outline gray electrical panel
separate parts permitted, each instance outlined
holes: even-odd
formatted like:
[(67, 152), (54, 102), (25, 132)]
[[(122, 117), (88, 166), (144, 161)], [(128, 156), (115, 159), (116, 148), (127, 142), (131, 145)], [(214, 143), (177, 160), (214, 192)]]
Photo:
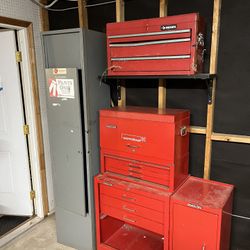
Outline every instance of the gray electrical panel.
[(78, 249), (87, 250), (91, 250), (96, 248), (95, 241), (95, 225), (93, 187), (93, 178), (99, 171), (99, 109), (110, 106), (110, 92), (109, 87), (100, 83), (98, 78), (105, 71), (106, 65), (106, 58), (105, 35), (101, 33), (84, 29), (71, 29), (69, 30), (51, 31), (42, 33), (42, 37), (44, 49), (46, 74), (46, 89), (50, 145), (53, 173), (53, 179), (56, 209), (56, 218), (57, 238), (58, 242)]

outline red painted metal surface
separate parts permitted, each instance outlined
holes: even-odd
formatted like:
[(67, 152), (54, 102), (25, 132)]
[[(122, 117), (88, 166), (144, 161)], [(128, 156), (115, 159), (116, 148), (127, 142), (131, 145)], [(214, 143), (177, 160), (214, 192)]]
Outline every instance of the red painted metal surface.
[(198, 250), (229, 250), (230, 246), (230, 240), (231, 218), (230, 214), (232, 210), (232, 202), (233, 186), (228, 184), (221, 183), (202, 179), (193, 177), (189, 177), (188, 179), (171, 198), (171, 205), (170, 218), (171, 222), (170, 229), (170, 250), (177, 250), (187, 249)]
[(101, 157), (101, 168), (103, 173), (107, 171), (129, 176), (133, 178), (139, 179), (164, 185), (169, 187), (169, 191), (173, 191), (176, 188), (187, 178), (188, 172), (189, 135), (188, 130), (190, 113), (185, 110), (178, 110), (130, 107), (124, 108), (113, 108), (100, 111), (100, 135)]
[(204, 20), (196, 13), (181, 15), (158, 18), (147, 19), (107, 24), (107, 45), (108, 69), (108, 75), (112, 76), (133, 75), (190, 75), (202, 72), (203, 65), (204, 35)]
[(113, 172), (120, 174), (138, 178), (141, 179), (168, 186), (170, 185), (170, 168), (168, 167), (162, 167), (158, 165), (151, 164), (145, 163), (141, 163), (134, 161), (132, 162), (128, 160), (125, 160), (122, 158), (111, 156), (105, 155), (104, 158), (104, 164), (106, 171)]
[(139, 250), (143, 249), (154, 250), (169, 250), (169, 209), (171, 193), (155, 185), (154, 187), (149, 187), (141, 184), (139, 180), (135, 183), (108, 177), (106, 174), (101, 174), (95, 177), (95, 201), (97, 249), (116, 249)]

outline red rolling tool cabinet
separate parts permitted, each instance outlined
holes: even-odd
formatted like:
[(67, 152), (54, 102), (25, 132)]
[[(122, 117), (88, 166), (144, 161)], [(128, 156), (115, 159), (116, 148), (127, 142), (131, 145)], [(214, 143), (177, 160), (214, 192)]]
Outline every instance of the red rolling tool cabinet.
[(189, 135), (188, 131), (190, 116), (189, 111), (185, 110), (161, 109), (151, 108), (131, 107), (119, 108), (117, 107), (112, 109), (100, 110), (100, 135), (101, 157), (101, 169), (102, 173), (115, 173), (122, 176), (129, 176), (131, 180), (138, 179), (151, 183), (155, 183), (167, 186), (171, 192), (176, 188), (187, 178), (188, 174), (189, 142)]
[(107, 46), (108, 68), (108, 76), (139, 75), (192, 75), (201, 72), (203, 67), (204, 43), (204, 22), (198, 13), (140, 20), (112, 23), (107, 24)]
[(125, 250), (169, 250), (169, 206), (171, 193), (166, 189), (157, 185), (149, 187), (139, 180), (135, 183), (131, 183), (126, 177), (122, 180), (109, 177), (101, 174), (95, 177), (95, 196), (96, 218), (97, 246), (97, 250), (110, 250), (114, 249)]
[(170, 221), (171, 221), (170, 230), (170, 249), (173, 250), (229, 250), (230, 246), (230, 238), (231, 218), (233, 187), (232, 185), (216, 182), (193, 177), (189, 177), (187, 181), (183, 184), (171, 198)]

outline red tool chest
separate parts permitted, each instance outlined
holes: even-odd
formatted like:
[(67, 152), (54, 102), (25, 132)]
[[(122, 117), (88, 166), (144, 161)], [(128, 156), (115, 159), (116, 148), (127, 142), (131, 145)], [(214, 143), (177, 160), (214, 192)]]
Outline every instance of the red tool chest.
[(134, 178), (167, 186), (171, 192), (181, 183), (187, 178), (188, 172), (189, 140), (189, 135), (188, 131), (190, 115), (188, 111), (184, 110), (146, 108), (133, 107), (119, 108), (117, 107), (112, 109), (100, 110), (100, 135), (101, 157), (101, 167), (102, 173), (106, 172), (110, 172)]
[(168, 250), (169, 242), (169, 212), (170, 194), (166, 188), (156, 186), (150, 187), (143, 184), (138, 180), (136, 183), (131, 183), (130, 181), (125, 179), (121, 180), (115, 178), (111, 178), (101, 174), (95, 177), (95, 196), (96, 214), (97, 248), (99, 250), (103, 249), (150, 250)]
[(216, 182), (193, 177), (189, 177), (187, 181), (183, 184), (171, 198), (171, 207), (170, 216), (171, 220), (170, 233), (170, 250), (177, 250), (190, 249), (195, 250), (230, 250), (230, 238), (231, 218), (233, 187), (232, 185)]
[(204, 22), (202, 17), (197, 13), (140, 20), (112, 23), (107, 23), (107, 47), (108, 69), (108, 76), (135, 75), (190, 75), (202, 72), (204, 48)]

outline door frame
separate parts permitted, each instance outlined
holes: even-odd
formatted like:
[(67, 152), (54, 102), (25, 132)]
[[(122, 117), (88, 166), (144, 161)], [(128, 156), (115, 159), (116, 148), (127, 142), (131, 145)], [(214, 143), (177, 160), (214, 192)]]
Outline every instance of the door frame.
[(33, 189), (36, 194), (34, 202), (35, 211), (34, 212), (36, 216), (42, 218), (49, 213), (47, 185), (45, 163), (44, 148), (42, 127), (39, 94), (37, 75), (37, 71), (35, 53), (33, 26), (31, 22), (0, 16), (0, 27), (12, 29), (17, 31), (20, 50), (22, 51), (22, 61), (20, 64), (23, 87), (24, 105), (26, 113), (26, 119), (30, 132), (28, 136), (28, 149), (30, 153), (30, 164)]

